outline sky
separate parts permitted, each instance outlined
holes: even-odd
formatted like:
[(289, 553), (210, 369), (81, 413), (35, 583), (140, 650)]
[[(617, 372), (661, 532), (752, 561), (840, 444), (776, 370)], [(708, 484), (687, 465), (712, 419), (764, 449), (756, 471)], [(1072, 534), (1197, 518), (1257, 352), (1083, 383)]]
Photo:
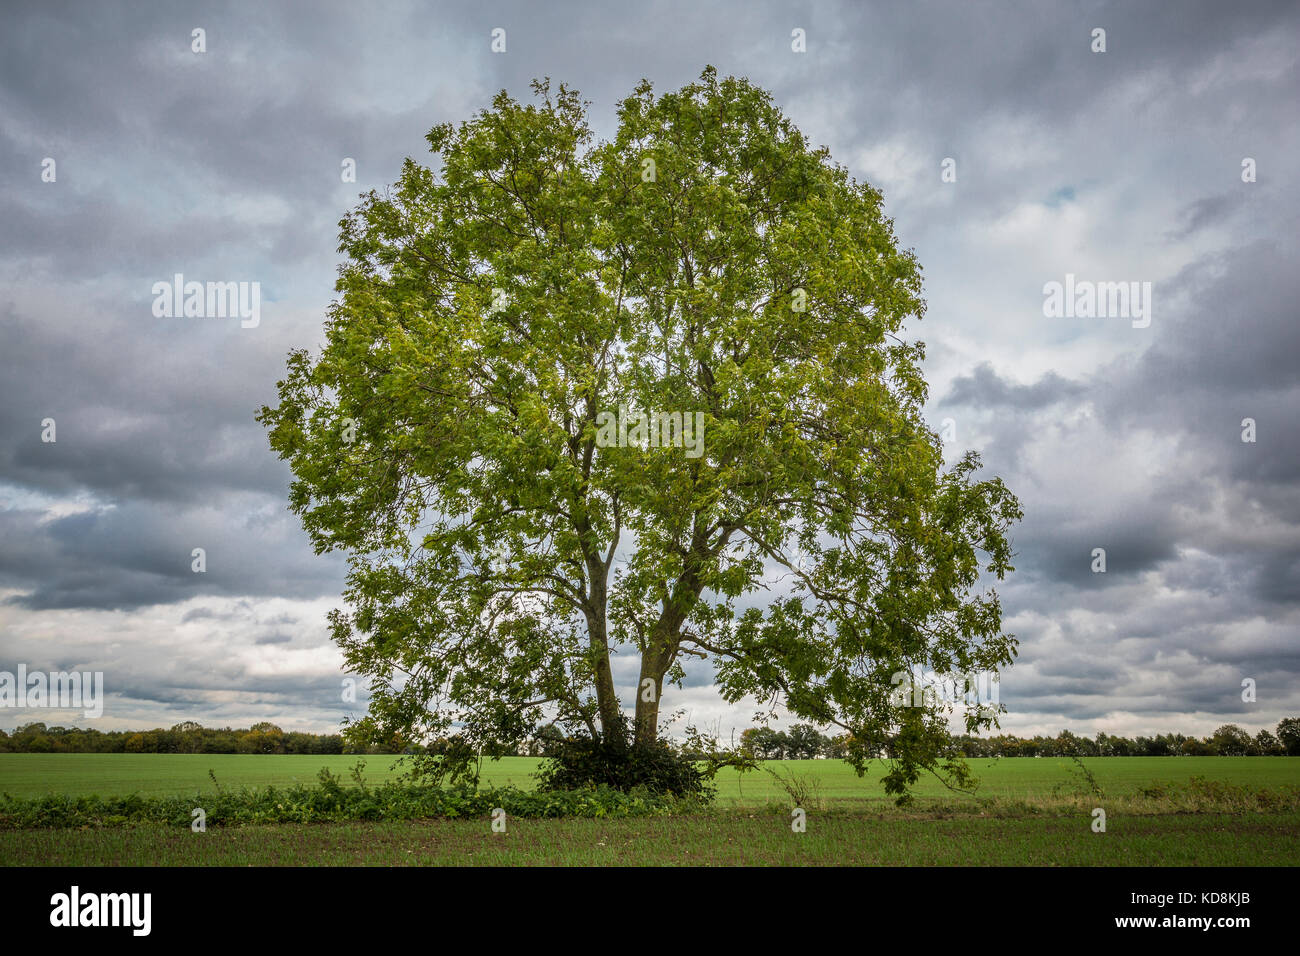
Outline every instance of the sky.
[[(316, 556), (286, 502), (289, 477), (253, 414), (273, 397), (290, 348), (319, 349), (338, 264), (337, 223), (361, 193), (395, 181), (405, 156), (432, 164), (423, 137), (434, 124), (467, 120), (502, 88), (524, 100), (535, 77), (581, 90), (597, 136), (613, 135), (616, 103), (646, 77), (660, 93), (688, 84), (708, 65), (763, 86), (797, 126), (856, 177), (880, 189), (900, 243), (923, 264), (927, 313), (906, 330), (927, 343), (928, 416), (953, 458), (970, 448), (1018, 495), (1026, 516), (1013, 533), (1016, 572), (998, 589), (1021, 655), (1000, 682), (1004, 732), (1207, 733), (1229, 721), (1254, 731), (1300, 712), (1300, 270), (1296, 268), (1300, 6), (1283, 2), (1077, 3), (692, 3), (27, 3), (7, 10), (0, 38), (0, 670), (104, 672), (103, 716), (62, 709), (0, 708), (2, 730), (33, 721), (116, 730), (197, 722), (331, 732), (360, 705), (342, 700), (343, 665), (324, 618), (340, 601), (346, 567), (338, 555)], [(153, 286), (180, 273), (188, 279), (260, 283), (259, 321), (155, 316)], [(1047, 314), (1045, 285), (1134, 282), (1150, 295), (1148, 316)], [(662, 707), (725, 734), (750, 725), (753, 705), (727, 706), (711, 687), (711, 668), (691, 661), (685, 687), (666, 689)], [(632, 702), (637, 662), (627, 653), (614, 660), (624, 702)], [(207, 571), (194, 573), (193, 549), (203, 548)]]

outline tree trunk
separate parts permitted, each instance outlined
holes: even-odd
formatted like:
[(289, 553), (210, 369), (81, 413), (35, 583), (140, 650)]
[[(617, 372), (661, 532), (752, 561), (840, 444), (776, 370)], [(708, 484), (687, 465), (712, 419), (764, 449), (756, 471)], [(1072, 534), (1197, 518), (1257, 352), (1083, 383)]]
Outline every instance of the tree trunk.
[(680, 623), (680, 615), (668, 614), (651, 629), (651, 639), (642, 656), (640, 674), (636, 691), (635, 742), (638, 746), (652, 744), (657, 738), (659, 710), (663, 692), (663, 679), (676, 655), (677, 639), (675, 632)]
[(588, 612), (589, 645), (595, 658), (594, 675), (602, 737), (607, 741), (614, 739), (613, 734), (620, 737), (624, 723), (621, 706), (613, 681), (608, 645), (605, 586), (603, 580), (593, 580), (591, 586), (591, 606)]
[(688, 568), (676, 583), (661, 615), (652, 628), (649, 642), (642, 656), (641, 671), (636, 690), (635, 742), (638, 746), (651, 744), (657, 739), (658, 719), (663, 690), (663, 680), (677, 656), (681, 638), (681, 629), (687, 617), (688, 610), (699, 597), (702, 587), (693, 568)]
[(641, 671), (636, 690), (635, 729), (634, 743), (638, 746), (652, 744), (657, 738), (657, 729), (661, 694), (662, 673), (656, 673), (657, 661), (660, 655), (655, 648), (648, 648), (642, 657)]

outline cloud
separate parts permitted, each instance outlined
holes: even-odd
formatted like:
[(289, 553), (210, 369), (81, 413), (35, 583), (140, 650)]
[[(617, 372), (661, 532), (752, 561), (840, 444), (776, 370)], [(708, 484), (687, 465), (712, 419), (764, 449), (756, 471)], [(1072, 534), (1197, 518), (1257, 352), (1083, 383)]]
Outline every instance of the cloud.
[(1040, 409), (1078, 396), (1086, 390), (1082, 384), (1068, 381), (1055, 372), (1048, 372), (1032, 385), (1018, 385), (999, 377), (990, 363), (980, 364), (971, 374), (957, 378), (942, 403), (971, 406), (981, 408), (1002, 406), (1025, 410)]
[[(383, 12), (347, 3), (113, 9), (89, 2), (58, 18), (33, 5), (9, 14), (0, 50), (0, 362), (0, 659), (99, 664), (112, 678), (105, 727), (199, 721), (332, 728), (340, 717), (341, 659), (322, 622), (343, 586), (340, 556), (317, 556), (285, 506), (289, 477), (252, 415), (273, 396), (289, 348), (318, 346), (337, 266), (337, 221), (362, 192), (394, 180), (406, 155), (427, 161), (425, 131), (472, 115), (502, 86), (523, 100), (534, 76), (571, 84), (590, 100), (596, 133), (612, 133), (615, 103), (645, 76), (663, 91), (694, 79), (707, 62), (762, 84), (805, 132), (857, 176), (882, 188), (895, 231), (925, 266), (928, 314), (910, 333), (927, 340), (932, 419), (953, 418), (952, 456), (971, 447), (1023, 500), (1016, 574), (999, 589), (1022, 654), (1003, 685), (1010, 729), (1132, 732), (1270, 724), (1300, 708), (1295, 630), (1300, 596), (1300, 334), (1294, 184), (1288, 172), (1300, 140), (1292, 115), (1300, 86), (1296, 6), (1287, 2), (1027, 8), (930, 1), (916, 6), (674, 1), (567, 11), (533, 3), (393, 5)], [(1148, 330), (1109, 320), (1052, 320), (1042, 316), (1042, 284), (1070, 272), (1089, 279), (1152, 281), (1156, 308)], [(152, 317), (150, 285), (179, 272), (201, 280), (259, 281), (263, 292), (262, 326)], [(748, 725), (752, 708), (718, 700), (708, 664), (687, 659), (685, 688), (665, 691), (664, 705), (725, 726)], [(1258, 709), (1242, 710), (1240, 676), (1260, 681)], [(628, 701), (637, 675), (626, 653), (614, 665)], [(508, 53), (489, 52), (490, 31), (507, 29)], [(1090, 52), (1094, 26), (1107, 28), (1107, 53)], [(1242, 158), (1257, 160), (1258, 182), (1240, 182)], [(789, 50), (794, 27), (807, 30), (808, 53)], [(206, 29), (208, 52), (190, 52), (194, 27)], [(208, 571), (190, 571), (192, 548), (206, 549)], [(356, 159), (357, 183), (341, 182), (343, 159)], [(57, 182), (41, 181), (43, 158), (57, 160)], [(1090, 570), (1096, 547), (1107, 549), (1107, 572)], [(40, 440), (45, 418), (57, 421), (57, 442)], [(1241, 441), (1244, 418), (1255, 420), (1256, 442)], [(956, 160), (956, 182), (939, 178), (947, 157)]]

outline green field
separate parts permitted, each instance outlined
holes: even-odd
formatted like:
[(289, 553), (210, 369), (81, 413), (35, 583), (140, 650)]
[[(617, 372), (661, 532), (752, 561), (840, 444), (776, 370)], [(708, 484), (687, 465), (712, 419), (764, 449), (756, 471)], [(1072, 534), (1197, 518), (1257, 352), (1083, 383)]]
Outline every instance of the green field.
[(594, 820), (511, 820), (505, 833), (491, 833), (487, 821), (452, 820), (312, 825), (249, 826), (193, 834), (184, 829), (154, 827), (79, 831), (0, 831), (0, 858), (12, 865), (244, 866), (253, 865), (580, 865), (842, 865), (1243, 866), (1296, 865), (1300, 860), (1300, 814), (1254, 815), (1247, 819), (1221, 814), (1152, 816), (1113, 819), (1106, 834), (1092, 834), (1086, 815), (1026, 819), (962, 817), (936, 819), (855, 814), (810, 815), (805, 833), (793, 833), (784, 815), (726, 813), (701, 817)]
[[(935, 781), (921, 781), (914, 806), (898, 809), (880, 788), (881, 766), (859, 779), (846, 764), (823, 760), (770, 762), (771, 768), (803, 785), (807, 832), (792, 832), (790, 810), (795, 802), (770, 773), (722, 774), (716, 810), (689, 815), (614, 819), (510, 819), (506, 833), (493, 833), (486, 818), (213, 827), (200, 835), (182, 827), (155, 825), (0, 831), (0, 859), (11, 865), (1058, 865), (1120, 866), (1203, 865), (1225, 866), (1300, 865), (1300, 758), (1086, 758), (1082, 761), (1103, 793), (1096, 795), (1074, 761), (1062, 758), (972, 760), (980, 784), (976, 795), (951, 794)], [(212, 792), (211, 769), (223, 789), (312, 784), (321, 766), (344, 778), (359, 758), (255, 755), (22, 755), (0, 755), (0, 792), (26, 798), (50, 793), (153, 796)], [(483, 785), (530, 787), (537, 760), (514, 758), (483, 764)], [(364, 757), (366, 783), (379, 783), (401, 772), (395, 757)], [(1092, 832), (1092, 810), (1106, 808), (1107, 832)], [(1197, 777), (1213, 783), (1180, 790)], [(1173, 792), (1151, 789), (1174, 784)]]
[[(321, 766), (346, 779), (357, 760), (364, 760), (366, 782), (378, 783), (400, 774), (399, 758), (384, 756), (81, 754), (0, 754), (0, 791), (20, 798), (55, 793), (75, 795), (186, 794), (211, 790), (210, 769), (222, 787), (230, 789), (313, 783)], [(1107, 796), (1123, 796), (1155, 783), (1185, 782), (1196, 775), (1253, 788), (1300, 785), (1300, 759), (1272, 757), (1200, 757), (1128, 758), (1102, 757), (1082, 759)], [(1031, 801), (1077, 784), (1080, 778), (1074, 763), (1065, 758), (983, 759), (969, 762), (980, 782), (975, 796)], [(889, 802), (880, 784), (885, 761), (878, 761), (862, 779), (844, 762), (827, 760), (769, 761), (768, 765), (786, 776), (813, 780), (814, 794), (829, 805)], [(726, 769), (718, 778), (718, 803), (734, 806), (758, 806), (787, 797), (771, 774), (752, 772), (743, 776)], [(538, 759), (505, 758), (498, 762), (484, 761), (481, 780), (484, 786), (510, 784), (531, 790)], [(916, 796), (961, 800), (970, 798), (949, 792), (934, 778), (918, 781)]]

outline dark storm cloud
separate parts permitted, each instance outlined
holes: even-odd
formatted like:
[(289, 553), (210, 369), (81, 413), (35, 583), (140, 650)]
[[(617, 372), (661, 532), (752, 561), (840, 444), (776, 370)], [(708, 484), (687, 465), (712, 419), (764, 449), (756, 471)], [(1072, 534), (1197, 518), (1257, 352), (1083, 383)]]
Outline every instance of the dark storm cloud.
[[(1018, 541), (1018, 567), (1023, 568), (1027, 576), (1037, 578), (1050, 586), (1065, 584), (1080, 588), (1106, 587), (1155, 567), (1176, 556), (1177, 530), (1169, 526), (1167, 516), (1144, 508), (1085, 516), (1070, 525), (1054, 525), (1042, 537), (1022, 534)], [(1093, 550), (1103, 548), (1106, 553), (1106, 573), (1093, 572)]]
[(193, 685), (184, 686), (138, 679), (127, 673), (105, 672), (105, 685), (111, 689), (105, 708), (106, 714), (112, 714), (114, 700), (170, 705), (182, 711), (198, 707), (206, 712), (223, 699), (237, 701), (244, 706), (261, 704), (274, 709), (273, 713), (284, 714), (317, 709), (332, 709), (342, 716), (339, 680), (331, 676), (311, 680), (251, 679), (237, 668), (222, 672), (210, 672)]
[[(1300, 496), (1295, 489), (1300, 476), (1300, 425), (1294, 412), (1300, 391), (1300, 278), (1292, 267), (1298, 248), (1290, 237), (1284, 241), (1257, 242), (1212, 261), (1196, 262), (1179, 277), (1188, 284), (1188, 305), (1171, 316), (1166, 333), (1137, 362), (1104, 371), (1095, 391), (1106, 398), (1102, 407), (1115, 428), (1142, 427), (1179, 435), (1196, 456), (1198, 473), (1194, 477), (1201, 488), (1222, 487), (1232, 500), (1224, 519), (1279, 529), (1300, 529)], [(1224, 539), (1214, 546), (1241, 568), (1250, 591), (1259, 600), (1300, 606), (1300, 580), (1295, 571), (1300, 542), (1294, 534), (1285, 539), (1262, 535), (1230, 544)], [(1188, 500), (1187, 494), (1164, 500), (1153, 494), (1152, 508), (1169, 509)], [(1255, 420), (1255, 441), (1243, 441), (1245, 419)]]
[[(1138, 357), (1112, 363), (1081, 380), (1068, 381), (1051, 372), (1029, 386), (1009, 381), (986, 363), (956, 379), (941, 404), (995, 412), (984, 456), (991, 471), (1018, 470), (1023, 444), (1040, 439), (1063, 402), (1066, 412), (1086, 402), (1098, 410), (1108, 435), (1125, 436), (1139, 431), (1175, 438), (1196, 468), (1146, 488), (1132, 488), (1119, 500), (1100, 495), (1095, 502), (1061, 501), (1050, 487), (1041, 492), (1049, 501), (1034, 502), (1037, 490), (1030, 486), (1027, 518), (1017, 537), (1023, 573), (1080, 588), (1102, 587), (1175, 558), (1181, 547), (1211, 546), (1230, 562), (1232, 577), (1262, 600), (1300, 602), (1292, 571), (1296, 546), (1260, 540), (1230, 544), (1227, 540), (1207, 541), (1205, 524), (1186, 509), (1209, 509), (1216, 488), (1226, 488), (1237, 501), (1237, 515), (1261, 511), (1265, 522), (1279, 527), (1300, 528), (1300, 496), (1291, 491), (1300, 475), (1300, 431), (1293, 413), (1300, 377), (1294, 356), (1300, 353), (1300, 279), (1285, 263), (1294, 260), (1294, 245), (1277, 241), (1261, 242), (1194, 262), (1168, 284), (1179, 300), (1160, 317), (1160, 337)], [(1242, 419), (1268, 423), (1268, 438), (1242, 442)], [(1090, 572), (1092, 548), (1107, 548), (1107, 575)], [(1059, 454), (1088, 459), (1106, 451), (1064, 444)]]
[(955, 379), (949, 392), (942, 400), (941, 404), (961, 404), (978, 407), (990, 407), (1007, 406), (1024, 409), (1039, 409), (1080, 395), (1085, 389), (1080, 383), (1068, 381), (1055, 372), (1049, 372), (1032, 385), (1018, 385), (1001, 379), (990, 364), (984, 362), (970, 374)]
[[(1117, 420), (1142, 420), (1158, 415), (1188, 425), (1210, 408), (1300, 387), (1300, 366), (1293, 359), (1300, 351), (1300, 278), (1293, 266), (1300, 248), (1291, 236), (1283, 234), (1199, 259), (1183, 269), (1167, 287), (1175, 305), (1162, 320), (1162, 334), (1129, 370), (1116, 369), (1106, 408)], [(1195, 403), (1189, 411), (1183, 408), (1189, 399)]]
[[(271, 506), (245, 499), (249, 511), (239, 514), (239, 500), (228, 500), (224, 510), (183, 508), (160, 503), (128, 502), (111, 508), (48, 519), (38, 513), (14, 510), (0, 511), (0, 537), (19, 545), (0, 552), (0, 578), (26, 592), (12, 602), (33, 609), (70, 608), (122, 609), (178, 602), (209, 595), (311, 598), (339, 593), (344, 573), (339, 556), (315, 557), (293, 519)], [(195, 548), (202, 548), (206, 571), (194, 571)]]
[[(134, 300), (57, 304), (20, 318), (11, 311), (0, 319), (6, 351), (6, 373), (0, 385), (0, 480), (50, 493), (69, 493), (82, 488), (106, 496), (162, 501), (212, 502), (214, 495), (241, 491), (282, 492), (288, 474), (266, 450), (264, 430), (253, 420), (259, 400), (274, 401), (274, 384), (284, 359), (257, 341), (258, 329), (239, 329), (237, 320), (156, 319), (151, 314), (147, 285)], [(55, 419), (55, 442), (42, 442), (43, 419)]]
[[(943, 404), (986, 412), (985, 462), (1020, 494), (1027, 516), (1015, 533), (1017, 578), (1001, 589), (1009, 613), (1038, 614), (1029, 627), (1017, 626), (1023, 653), (1004, 683), (1003, 702), (1016, 713), (1067, 714), (1074, 720), (1101, 721), (1117, 715), (1146, 731), (1185, 725), (1168, 713), (1203, 714), (1206, 726), (1231, 720), (1256, 728), (1295, 708), (1300, 678), (1300, 649), (1294, 638), (1300, 604), (1300, 500), (1295, 409), (1300, 390), (1295, 362), (1300, 286), (1293, 268), (1295, 243), (1280, 230), (1275, 237), (1199, 258), (1166, 284), (1153, 343), (1139, 355), (1104, 364), (1090, 373), (1071, 375), (1068, 390), (1020, 385), (985, 365), (956, 378)], [(1264, 709), (1239, 698), (1244, 676), (1269, 684)], [(1094, 478), (1063, 485), (1073, 461)], [(1257, 420), (1256, 442), (1242, 442), (1243, 417)], [(1093, 548), (1106, 548), (1106, 573), (1092, 571)], [(1126, 449), (1150, 447), (1138, 472)], [(1115, 675), (1098, 683), (1097, 667)], [(1078, 415), (1086, 425), (1065, 425)], [(1104, 459), (1116, 458), (1109, 474)]]
[(1219, 222), (1241, 207), (1239, 199), (1228, 193), (1196, 200), (1180, 211), (1180, 225), (1168, 234), (1170, 239), (1183, 239), (1208, 226)]

